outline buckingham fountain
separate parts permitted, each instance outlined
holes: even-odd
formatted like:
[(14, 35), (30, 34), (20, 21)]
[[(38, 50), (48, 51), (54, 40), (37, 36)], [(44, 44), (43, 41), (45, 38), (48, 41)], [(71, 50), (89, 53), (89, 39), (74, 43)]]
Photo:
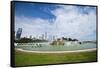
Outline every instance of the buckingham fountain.
[(87, 41), (82, 41), (80, 42), (76, 40), (77, 41), (73, 40), (75, 41), (72, 40), (68, 41), (62, 39), (59, 39), (51, 41), (47, 41), (43, 40), (45, 41), (38, 40), (38, 43), (36, 40), (32, 42), (26, 42), (28, 43), (22, 42), (24, 43), (20, 42), (21, 43), (15, 42), (15, 49), (22, 50), (22, 51), (35, 52), (39, 52), (37, 51), (42, 52), (57, 52), (58, 51), (60, 52), (67, 51), (65, 52), (70, 51), (85, 50), (94, 50), (95, 49), (96, 51), (96, 42), (94, 41), (95, 42), (92, 41), (88, 42), (90, 41), (85, 42)]

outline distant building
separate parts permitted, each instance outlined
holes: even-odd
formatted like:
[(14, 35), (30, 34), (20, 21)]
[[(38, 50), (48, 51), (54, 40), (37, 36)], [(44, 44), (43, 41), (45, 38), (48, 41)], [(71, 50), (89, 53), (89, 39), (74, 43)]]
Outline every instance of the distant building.
[(32, 39), (32, 35), (30, 35), (30, 39)]
[(56, 36), (53, 36), (53, 40), (56, 40), (55, 37)]
[(47, 40), (47, 32), (45, 32), (45, 40)]
[(16, 35), (16, 39), (20, 39), (22, 32), (22, 28), (18, 28)]
[(44, 38), (44, 34), (42, 34), (42, 40), (46, 39)]

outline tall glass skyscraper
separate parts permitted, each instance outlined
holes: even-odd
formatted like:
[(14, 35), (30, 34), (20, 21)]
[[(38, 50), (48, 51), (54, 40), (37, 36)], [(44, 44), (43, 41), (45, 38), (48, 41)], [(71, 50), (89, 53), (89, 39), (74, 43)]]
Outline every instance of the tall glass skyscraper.
[(20, 39), (22, 32), (22, 28), (18, 28), (16, 35), (16, 39)]

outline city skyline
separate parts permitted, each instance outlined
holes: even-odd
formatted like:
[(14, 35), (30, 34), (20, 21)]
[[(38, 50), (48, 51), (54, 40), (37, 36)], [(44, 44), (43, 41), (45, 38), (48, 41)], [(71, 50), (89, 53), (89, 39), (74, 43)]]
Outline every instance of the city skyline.
[(35, 36), (31, 35), (26, 36), (22, 37), (21, 38), (22, 32), (22, 28), (18, 28), (18, 29), (15, 35), (15, 39), (17, 40), (23, 38), (38, 39), (45, 40), (50, 40), (48, 41), (52, 40), (56, 40), (57, 38), (57, 36), (55, 35), (48, 35), (48, 33), (46, 32)]
[(49, 35), (57, 35), (59, 37), (67, 37), (76, 38), (80, 40), (96, 40), (96, 7), (88, 6), (81, 6), (63, 5), (47, 4), (39, 4), (31, 3), (27, 3), (19, 4), (21, 3), (16, 3), (15, 6), (15, 31), (16, 33), (18, 28), (22, 28), (23, 29), (22, 36), (22, 37), (27, 36), (31, 36), (29, 35), (36, 36), (41, 35), (45, 33), (46, 31), (48, 34)]

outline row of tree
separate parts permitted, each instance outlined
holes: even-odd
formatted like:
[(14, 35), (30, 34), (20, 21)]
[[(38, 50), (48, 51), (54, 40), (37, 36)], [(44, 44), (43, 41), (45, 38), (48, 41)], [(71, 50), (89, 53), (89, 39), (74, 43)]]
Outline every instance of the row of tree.
[(63, 40), (68, 41), (78, 41), (78, 39), (67, 38), (63, 37), (62, 38)]
[(37, 39), (34, 40), (30, 38), (24, 38), (26, 37), (22, 38), (21, 38), (17, 40), (14, 41), (17, 43), (26, 43), (39, 42), (47, 42), (47, 40), (43, 40)]
[[(17, 40), (14, 41), (17, 43), (26, 43), (39, 42), (47, 42), (48, 40), (35, 39), (28, 38), (24, 37), (25, 38), (21, 38)], [(75, 39), (62, 37), (63, 40), (68, 41), (78, 41), (78, 39)]]

